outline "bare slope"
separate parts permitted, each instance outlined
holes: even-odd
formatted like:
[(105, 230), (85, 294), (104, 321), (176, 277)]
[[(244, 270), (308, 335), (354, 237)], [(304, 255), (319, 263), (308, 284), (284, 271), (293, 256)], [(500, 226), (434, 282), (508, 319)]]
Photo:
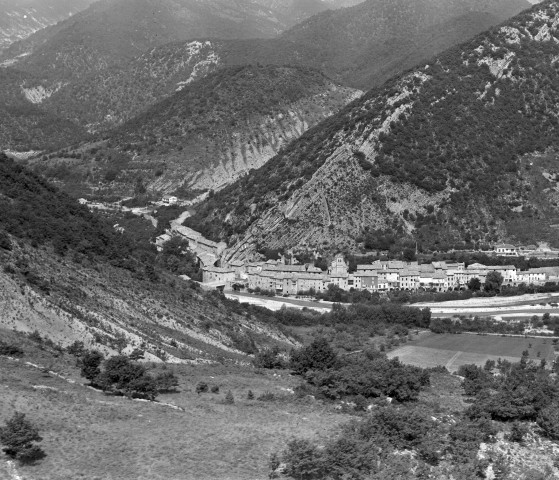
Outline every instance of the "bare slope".
[(129, 238), (116, 232), (111, 226), (66, 195), (5, 157), (0, 155), (0, 244), (0, 326), (30, 332), (35, 330), (64, 347), (78, 340), (109, 353), (124, 349), (128, 352), (141, 347), (153, 359), (162, 358), (177, 362), (199, 359), (212, 360), (223, 357), (246, 362), (248, 353), (258, 346), (277, 342), (291, 344), (291, 340), (251, 315), (245, 308), (228, 302), (219, 295), (204, 294), (195, 285), (168, 274), (158, 268), (152, 246), (136, 244)]
[(262, 168), (221, 192), (202, 206), (196, 217), (186, 220), (190, 226), (216, 238), (223, 238), (234, 244), (230, 255), (245, 255), (261, 244), (273, 247), (309, 246), (321, 249), (355, 248), (358, 241), (368, 230), (381, 229), (390, 230), (434, 248), (443, 248), (458, 242), (481, 241), (490, 242), (509, 238), (532, 242), (545, 238), (557, 244), (557, 231), (550, 227), (558, 216), (555, 182), (556, 157), (551, 149), (545, 156), (532, 154), (558, 147), (559, 57), (559, 2), (549, 0), (498, 27), (446, 52), (426, 65), (408, 72), (371, 91), (338, 114), (310, 131)]

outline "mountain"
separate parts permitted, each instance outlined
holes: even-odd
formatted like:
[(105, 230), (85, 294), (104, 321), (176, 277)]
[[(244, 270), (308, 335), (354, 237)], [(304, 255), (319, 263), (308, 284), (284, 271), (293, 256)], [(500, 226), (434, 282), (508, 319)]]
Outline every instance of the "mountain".
[(73, 0), (70, 2), (66, 0), (0, 0), (0, 11), (2, 14), (0, 17), (0, 51), (6, 48), (13, 43), (19, 40), (25, 39), (37, 31), (66, 19), (72, 15), (88, 7), (94, 0)]
[[(109, 68), (102, 68), (93, 76), (88, 76), (66, 85), (45, 102), (45, 106), (57, 112), (64, 112), (72, 119), (94, 131), (117, 125), (157, 101), (167, 96), (181, 86), (222, 66), (252, 63), (311, 66), (325, 72), (340, 83), (367, 89), (408, 67), (470, 37), (527, 7), (525, 0), (474, 0), (452, 4), (443, 9), (437, 0), (423, 0), (411, 3), (407, 0), (399, 0), (396, 11), (392, 3), (370, 0), (353, 8), (331, 11), (318, 15), (287, 32), (277, 39), (222, 40), (212, 39), (170, 43), (147, 51), (127, 63)], [(49, 83), (40, 83), (29, 87), (48, 88)], [(278, 2), (267, 2), (275, 8)], [(324, 38), (322, 32), (329, 32)]]
[(109, 221), (98, 216), (26, 169), (0, 154), (0, 260), (3, 267), (0, 273), (0, 327), (38, 333), (63, 347), (82, 340), (88, 348), (97, 348), (109, 354), (123, 349), (129, 354), (135, 347), (144, 350), (148, 359), (164, 358), (173, 363), (221, 358), (246, 362), (256, 347), (276, 344), (293, 345), (293, 341), (270, 325), (265, 314), (256, 313), (215, 294), (205, 294), (193, 283), (184, 281), (160, 269), (153, 246), (135, 241), (129, 234), (117, 232)]
[(42, 88), (26, 89), (24, 84), (29, 78), (28, 74), (11, 69), (0, 69), (0, 83), (2, 87), (0, 91), (0, 143), (4, 148), (20, 151), (51, 149), (56, 149), (73, 142), (77, 138), (87, 138), (87, 132), (82, 128), (60, 116), (42, 109), (28, 99), (39, 99), (51, 92)]
[(174, 41), (213, 37), (224, 39), (271, 38), (317, 10), (331, 7), (333, 3), (310, 0), (304, 2), (259, 0), (102, 0), (93, 4), (86, 10), (72, 17), (46, 32), (42, 32), (38, 41), (32, 37), (9, 48), (0, 59), (9, 63), (17, 62), (18, 68), (39, 74), (58, 81), (79, 77), (102, 70), (108, 66), (119, 65), (132, 59), (152, 48)]
[(306, 247), (321, 250), (356, 250), (365, 238), (371, 245), (384, 232), (423, 248), (442, 249), (457, 245), (505, 240), (533, 243), (546, 240), (558, 246), (559, 190), (556, 183), (559, 146), (559, 32), (559, 2), (548, 0), (494, 28), (371, 91), (335, 115), (309, 131), (266, 164), (220, 192), (200, 206), (186, 224), (211, 237), (229, 241), (229, 256), (248, 256), (262, 245), (273, 248)]
[[(290, 142), (323, 119), (336, 113), (344, 106), (359, 96), (361, 91), (338, 86), (318, 71), (300, 67), (287, 67), (246, 65), (222, 68), (202, 79), (186, 85), (166, 99), (159, 102), (106, 135), (105, 147), (81, 148), (69, 154), (82, 160), (72, 160), (73, 182), (78, 182), (71, 190), (90, 188), (102, 184), (107, 185), (111, 193), (123, 196), (133, 195), (139, 177), (147, 189), (158, 194), (169, 193), (183, 187), (189, 190), (217, 190), (230, 183), (250, 170), (261, 166)], [(49, 175), (52, 170), (44, 168), (67, 161), (52, 154), (50, 161), (34, 160), (35, 165)], [(53, 168), (54, 179), (70, 181), (59, 177), (59, 169)], [(108, 171), (114, 171), (117, 175), (108, 175)]]
[(295, 48), (312, 48), (310, 65), (321, 69), (335, 80), (359, 88), (369, 88), (414, 65), (503, 21), (529, 7), (527, 0), (420, 0), (411, 2), (407, 0), (368, 0), (356, 6), (338, 11), (328, 11), (314, 16), (283, 33), (279, 38), (291, 42)]

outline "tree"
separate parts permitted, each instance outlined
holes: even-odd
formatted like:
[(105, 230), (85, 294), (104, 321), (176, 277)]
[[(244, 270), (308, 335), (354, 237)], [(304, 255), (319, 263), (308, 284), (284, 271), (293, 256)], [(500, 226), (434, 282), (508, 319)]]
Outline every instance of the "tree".
[(95, 350), (84, 353), (78, 362), (78, 364), (81, 368), (81, 375), (91, 382), (92, 384), (101, 372), (100, 367), (101, 363), (103, 360), (103, 355), (98, 351)]
[(292, 352), (289, 367), (298, 374), (302, 374), (310, 370), (325, 370), (334, 366), (337, 361), (337, 356), (329, 344), (327, 340), (323, 338), (319, 338), (314, 340), (310, 345), (299, 350)]
[(0, 249), (8, 250), (12, 250), (12, 244), (10, 239), (8, 235), (4, 232), (0, 231)]
[(0, 428), (0, 443), (5, 444), (4, 452), (10, 456), (24, 462), (31, 462), (42, 458), (46, 455), (41, 448), (34, 444), (34, 442), (39, 442), (43, 440), (39, 434), (38, 430), (32, 423), (25, 419), (25, 414), (17, 412), (15, 412), (14, 416), (6, 422), (5, 426)]
[(230, 389), (226, 394), (225, 399), (225, 403), (228, 404), (233, 404), (234, 402), (234, 397)]
[(139, 397), (154, 400), (158, 392), (156, 380), (147, 374), (144, 366), (131, 361), (127, 356), (121, 355), (111, 357), (104, 362), (104, 371), (95, 378), (95, 382), (102, 390), (116, 393), (120, 393), (130, 397)]
[(473, 278), (471, 278), (467, 284), (469, 290), (474, 291), (480, 291), (481, 289), (481, 282), (479, 278), (475, 277)]
[(175, 392), (179, 384), (178, 379), (174, 373), (170, 371), (166, 371), (159, 374), (155, 377), (155, 382), (158, 392)]
[(503, 277), (501, 273), (497, 271), (492, 271), (487, 274), (484, 286), (484, 289), (488, 292), (493, 292), (495, 293), (499, 291), (503, 282)]
[(310, 440), (304, 439), (294, 439), (288, 443), (287, 448), (283, 453), (282, 457), (286, 467), (286, 473), (295, 478), (304, 480), (318, 478), (323, 478), (325, 472), (323, 458), (320, 451)]
[(540, 411), (537, 417), (536, 421), (538, 425), (545, 433), (548, 437), (554, 440), (559, 440), (559, 404), (553, 403)]

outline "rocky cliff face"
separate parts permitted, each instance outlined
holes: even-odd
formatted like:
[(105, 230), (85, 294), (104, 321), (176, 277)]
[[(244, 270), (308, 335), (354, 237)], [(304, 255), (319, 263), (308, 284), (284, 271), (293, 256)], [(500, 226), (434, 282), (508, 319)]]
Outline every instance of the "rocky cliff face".
[(545, 237), (557, 244), (557, 233), (552, 227), (558, 215), (550, 183), (542, 173), (549, 172), (559, 146), (557, 139), (559, 64), (559, 2), (547, 1), (503, 25), (449, 51), (428, 63), (373, 90), (335, 116), (311, 130), (265, 166), (207, 201), (186, 224), (208, 235), (234, 243), (231, 256), (247, 255), (261, 245), (280, 247), (308, 246), (316, 249), (343, 248), (355, 249), (360, 237), (374, 230), (390, 230), (434, 248), (470, 241), (489, 242), (506, 238), (527, 241)]

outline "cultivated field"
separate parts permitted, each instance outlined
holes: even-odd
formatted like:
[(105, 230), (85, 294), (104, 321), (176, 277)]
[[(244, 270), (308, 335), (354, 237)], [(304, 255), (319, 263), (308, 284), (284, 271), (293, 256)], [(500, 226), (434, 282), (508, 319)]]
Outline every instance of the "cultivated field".
[(538, 361), (545, 358), (549, 366), (553, 362), (555, 355), (551, 339), (539, 338), (509, 337), (503, 337), (499, 335), (442, 334), (425, 333), (419, 338), (387, 354), (390, 358), (399, 357), (402, 362), (423, 367), (445, 366), (449, 371), (456, 371), (460, 365), (473, 363), (482, 366), (488, 360), (506, 359), (515, 362), (519, 361), (523, 351), (528, 350), (531, 359)]
[[(337, 426), (350, 418), (336, 412), (332, 405), (297, 399), (285, 389), (295, 387), (301, 380), (284, 372), (275, 375), (271, 372), (260, 373), (251, 369), (232, 366), (178, 366), (173, 368), (180, 381), (180, 393), (160, 395), (157, 400), (182, 407), (184, 412), (168, 406), (106, 395), (84, 386), (74, 365), (75, 359), (67, 354), (57, 358), (26, 345), (26, 354), (19, 362), (0, 356), (0, 426), (17, 410), (24, 413), (37, 425), (44, 440), (41, 444), (48, 456), (35, 466), (16, 467), (24, 480), (217, 480), (252, 480), (268, 478), (270, 453), (284, 449), (287, 441), (293, 437), (324, 438)], [(249, 388), (256, 397), (267, 391), (285, 398), (271, 402), (246, 399)], [(220, 393), (196, 394), (195, 387), (200, 380), (220, 387)], [(44, 365), (77, 383), (72, 383), (27, 365), (26, 361)], [(10, 480), (5, 459), (0, 456), (0, 478)], [(236, 399), (233, 405), (224, 404), (224, 396), (229, 389)], [(5, 332), (0, 330), (0, 339)]]

